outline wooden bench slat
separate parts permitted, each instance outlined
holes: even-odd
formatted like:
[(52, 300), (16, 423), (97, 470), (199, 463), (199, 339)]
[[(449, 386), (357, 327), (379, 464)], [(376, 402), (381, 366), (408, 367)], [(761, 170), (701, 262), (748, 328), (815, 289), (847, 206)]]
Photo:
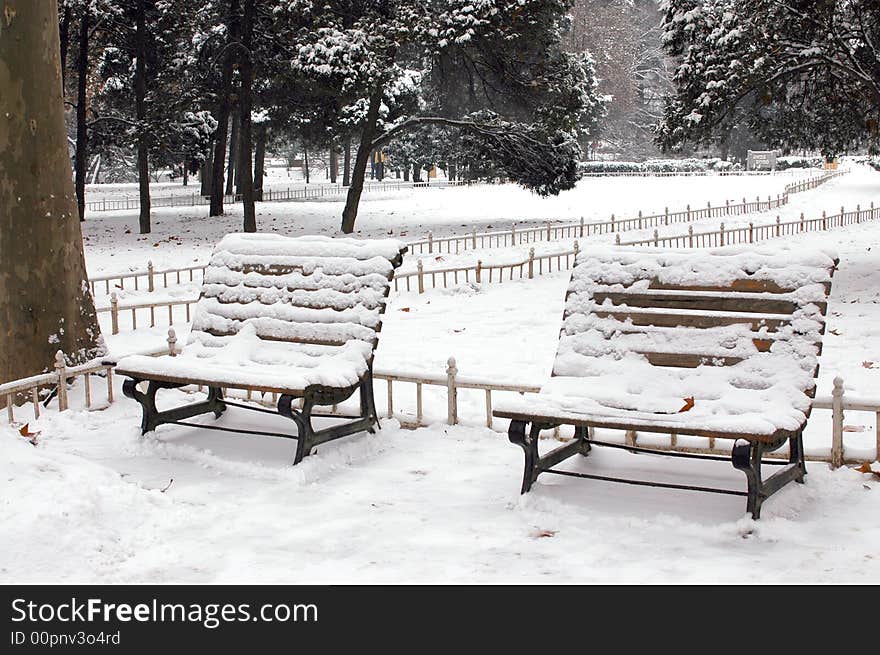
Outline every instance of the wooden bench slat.
[(615, 305), (626, 305), (632, 307), (645, 307), (736, 312), (782, 314), (791, 314), (799, 308), (798, 304), (792, 301), (750, 297), (744, 298), (716, 295), (709, 293), (653, 294), (649, 292), (627, 291), (623, 292), (596, 292), (592, 297), (599, 304), (609, 301)]
[(602, 308), (594, 310), (594, 314), (598, 317), (614, 318), (620, 321), (629, 321), (634, 325), (644, 326), (709, 328), (740, 324), (749, 325), (755, 331), (765, 328), (770, 332), (777, 332), (779, 327), (789, 322), (785, 316), (776, 315), (720, 314), (714, 315), (701, 313), (665, 312), (667, 313), (640, 311), (636, 309), (612, 309)]

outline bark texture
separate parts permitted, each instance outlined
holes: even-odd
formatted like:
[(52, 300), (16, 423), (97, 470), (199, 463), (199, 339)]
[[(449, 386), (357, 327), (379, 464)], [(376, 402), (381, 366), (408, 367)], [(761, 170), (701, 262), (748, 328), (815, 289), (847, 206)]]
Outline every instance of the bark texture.
[(57, 3), (53, 0), (0, 0), (0, 383), (32, 375), (49, 369), (59, 348), (67, 354), (68, 363), (80, 363), (103, 354), (103, 344), (86, 278), (82, 241), (69, 159), (61, 93), (60, 51)]
[(366, 170), (372, 150), (372, 145), (377, 129), (377, 122), (383, 93), (379, 90), (373, 93), (371, 97), (352, 173), (351, 184), (348, 191), (342, 217), (341, 230), (344, 234), (353, 232), (360, 199), (363, 189)]

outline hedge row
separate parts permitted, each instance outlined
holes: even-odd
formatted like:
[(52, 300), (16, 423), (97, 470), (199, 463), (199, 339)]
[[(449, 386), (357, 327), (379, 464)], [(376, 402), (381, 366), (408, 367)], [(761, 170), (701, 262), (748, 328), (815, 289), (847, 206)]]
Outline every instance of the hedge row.
[(678, 173), (703, 172), (729, 170), (742, 170), (741, 166), (728, 161), (724, 161), (718, 158), (710, 159), (685, 159), (651, 160), (644, 162), (606, 161), (592, 161), (580, 163), (580, 172), (585, 173)]

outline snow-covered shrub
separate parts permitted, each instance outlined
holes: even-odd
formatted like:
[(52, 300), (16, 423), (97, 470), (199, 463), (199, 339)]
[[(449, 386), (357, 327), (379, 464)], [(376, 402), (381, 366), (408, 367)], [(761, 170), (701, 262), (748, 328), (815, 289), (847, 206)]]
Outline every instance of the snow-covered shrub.
[(676, 159), (650, 160), (643, 162), (611, 161), (598, 161), (580, 162), (580, 173), (597, 174), (626, 173), (681, 173), (741, 170), (741, 165), (715, 158), (699, 159), (692, 158), (688, 159)]
[(824, 160), (821, 156), (813, 157), (791, 156), (783, 156), (777, 158), (776, 170), (784, 170), (792, 168), (823, 168)]

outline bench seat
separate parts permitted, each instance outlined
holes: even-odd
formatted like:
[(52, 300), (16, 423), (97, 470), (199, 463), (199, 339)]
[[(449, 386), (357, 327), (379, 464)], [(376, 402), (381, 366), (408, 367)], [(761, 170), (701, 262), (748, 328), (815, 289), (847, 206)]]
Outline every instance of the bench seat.
[[(584, 249), (578, 255), (567, 294), (563, 324), (552, 375), (540, 392), (497, 401), (493, 415), (511, 420), (510, 439), (527, 450), (523, 492), (527, 491), (543, 468), (535, 447), (539, 430), (564, 424), (575, 426), (581, 454), (588, 452), (588, 429), (596, 427), (734, 440), (762, 453), (794, 439), (790, 449), (800, 468), (791, 475), (803, 477), (801, 434), (811, 411), (832, 275), (838, 261), (832, 253), (777, 246), (752, 249), (729, 247), (708, 251), (613, 248)], [(761, 486), (750, 482), (750, 509), (757, 515)], [(531, 422), (534, 434), (524, 434)]]
[[(401, 264), (406, 245), (394, 239), (364, 240), (310, 236), (291, 238), (273, 234), (229, 234), (216, 245), (206, 270), (188, 341), (180, 354), (159, 357), (129, 356), (117, 362), (117, 371), (128, 377), (122, 391), (143, 405), (142, 433), (202, 413), (214, 412), (218, 417), (230, 403), (223, 399), (223, 390), (231, 388), (279, 395), (277, 412), (297, 422), (297, 464), (316, 444), (364, 429), (371, 430), (377, 421), (372, 389), (372, 361), (395, 268)], [(340, 403), (360, 388), (361, 416), (349, 425), (314, 431), (309, 420), (314, 407)], [(209, 388), (207, 401), (159, 412), (154, 402), (158, 389), (197, 385)], [(293, 407), (293, 400), (302, 398), (302, 407)]]

